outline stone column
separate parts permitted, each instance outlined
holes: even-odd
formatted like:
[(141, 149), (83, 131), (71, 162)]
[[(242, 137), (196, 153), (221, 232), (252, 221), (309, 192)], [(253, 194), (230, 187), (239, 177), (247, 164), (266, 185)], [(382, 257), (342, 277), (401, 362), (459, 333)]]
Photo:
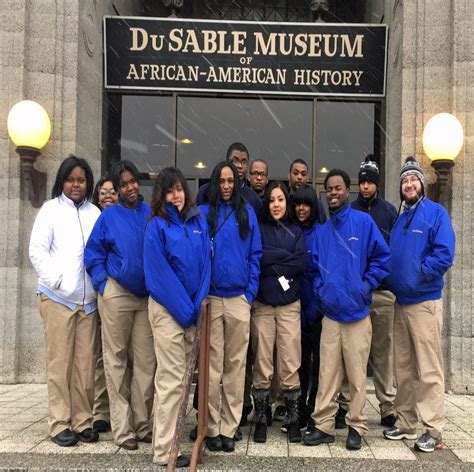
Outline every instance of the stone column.
[(454, 266), (446, 276), (446, 287), (444, 293), (444, 340), (446, 388), (459, 393), (473, 392), (473, 330), (472, 326), (474, 293), (473, 278), (473, 229), (474, 218), (471, 194), (474, 182), (474, 159), (473, 144), (474, 114), (472, 98), (474, 94), (474, 54), (473, 47), (474, 3), (458, 0), (420, 0), (412, 1), (392, 0), (388, 6), (387, 17), (391, 21), (387, 102), (387, 157), (388, 165), (387, 180), (388, 194), (392, 201), (398, 200), (398, 175), (401, 163), (407, 155), (414, 153), (422, 163), (429, 183), (434, 183), (436, 178), (429, 160), (423, 153), (422, 135), (425, 124), (435, 114), (441, 112), (453, 113), (462, 123), (466, 137), (464, 146), (456, 161), (451, 186), (448, 190), (451, 203), (451, 216), (457, 236), (456, 260)]

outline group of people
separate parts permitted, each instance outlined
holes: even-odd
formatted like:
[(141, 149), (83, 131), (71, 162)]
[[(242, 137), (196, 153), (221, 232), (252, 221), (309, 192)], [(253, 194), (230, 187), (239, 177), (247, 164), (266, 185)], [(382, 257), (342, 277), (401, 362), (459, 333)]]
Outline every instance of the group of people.
[[(208, 183), (200, 188), (195, 203), (183, 174), (173, 166), (161, 170), (155, 182), (150, 207), (139, 193), (139, 173), (133, 162), (119, 161), (94, 189), (92, 172), (87, 162), (71, 155), (60, 165), (50, 199), (40, 210), (34, 224), (30, 244), (30, 258), (38, 274), (38, 307), (44, 322), (47, 363), (50, 437), (60, 446), (97, 441), (99, 433), (111, 428), (114, 442), (125, 450), (137, 449), (139, 441), (153, 444), (154, 463), (167, 464), (182, 392), (184, 374), (198, 316), (206, 298), (209, 303), (211, 327), (207, 448), (211, 451), (232, 451), (251, 410), (250, 391), (254, 399), (254, 442), (265, 442), (271, 420), (280, 418), (289, 441), (315, 445), (334, 442), (334, 427), (349, 425), (346, 448), (359, 450), (368, 425), (363, 412), (366, 400), (366, 370), (370, 358), (386, 439), (416, 439), (417, 410), (425, 430), (414, 446), (429, 453), (442, 444), (444, 383), (441, 344), (443, 275), (453, 263), (455, 236), (446, 210), (426, 197), (423, 171), (414, 158), (408, 157), (400, 172), (400, 212), (378, 194), (380, 175), (374, 156), (367, 156), (359, 171), (359, 194), (355, 201), (349, 202), (350, 178), (342, 169), (332, 169), (324, 179), (329, 218), (308, 179), (308, 165), (300, 158), (291, 164), (288, 176), (289, 189), (280, 181), (269, 182), (268, 165), (260, 158), (250, 163), (246, 146), (236, 142), (229, 147), (225, 160), (216, 165)], [(188, 466), (189, 458), (180, 454), (176, 466)]]

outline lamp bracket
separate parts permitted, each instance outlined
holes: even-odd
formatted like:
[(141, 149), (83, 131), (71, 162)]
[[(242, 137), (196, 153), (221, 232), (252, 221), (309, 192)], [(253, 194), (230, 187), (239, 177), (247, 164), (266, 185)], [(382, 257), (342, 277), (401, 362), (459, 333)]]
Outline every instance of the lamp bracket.
[(434, 169), (436, 173), (437, 179), (436, 183), (434, 187), (434, 201), (442, 204), (442, 199), (444, 200), (445, 187), (447, 186), (449, 179), (450, 174), (452, 169), (454, 165), (454, 161), (449, 159), (439, 159), (431, 162), (431, 165)]
[(34, 208), (40, 208), (46, 198), (47, 174), (38, 171), (34, 168), (34, 164), (38, 156), (41, 154), (39, 150), (35, 148), (24, 146), (20, 146), (16, 148), (16, 150), (20, 157), (21, 165), (21, 174), (28, 183), (28, 192), (29, 200)]

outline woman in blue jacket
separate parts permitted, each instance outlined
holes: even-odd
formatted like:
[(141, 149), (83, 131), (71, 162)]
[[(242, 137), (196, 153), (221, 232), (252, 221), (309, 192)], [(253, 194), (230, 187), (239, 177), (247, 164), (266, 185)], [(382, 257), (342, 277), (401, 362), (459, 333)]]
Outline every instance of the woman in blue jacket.
[(211, 328), (208, 436), (205, 441), (209, 450), (233, 451), (235, 446), (233, 437), (238, 427), (242, 411), (245, 376), (246, 357), (249, 340), (250, 322), (250, 307), (257, 293), (258, 287), (262, 249), (257, 219), (251, 206), (245, 203), (242, 196), (237, 171), (231, 162), (220, 162), (213, 170), (208, 189), (209, 203), (200, 207), (209, 227), (212, 249), (212, 260), (211, 283), (209, 292)]
[(267, 190), (262, 211), (262, 223), (260, 227), (263, 251), (261, 262), (260, 284), (251, 319), (251, 336), (254, 355), (253, 384), (253, 392), (256, 420), (254, 438), (254, 442), (265, 442), (267, 426), (266, 421), (266, 410), (268, 405), (271, 380), (274, 374), (273, 355), (275, 344), (277, 347), (277, 364), (280, 387), (283, 392), (287, 409), (286, 428), (290, 442), (300, 442), (301, 438), (298, 421), (298, 404), (300, 393), (300, 384), (298, 372), (301, 362), (300, 291), (302, 276), (305, 270), (306, 256), (306, 248), (303, 232), (288, 216), (290, 209), (288, 191), (282, 182), (273, 182)]
[(315, 269), (312, 263), (311, 252), (316, 233), (320, 230), (317, 199), (317, 195), (312, 185), (303, 185), (297, 189), (292, 198), (292, 212), (295, 220), (304, 233), (306, 248), (306, 269), (302, 278), (301, 287), (301, 366), (299, 370), (299, 375), (301, 387), (301, 394), (299, 404), (299, 422), (301, 428), (307, 427), (308, 420), (313, 425), (311, 415), (314, 410), (318, 384), (320, 356), (319, 356), (322, 314), (317, 308), (313, 292), (313, 285), (315, 274)]
[[(85, 259), (87, 271), (91, 276), (94, 287), (99, 293), (99, 309), (102, 325), (103, 354), (107, 389), (109, 395), (111, 425), (114, 442), (124, 449), (133, 450), (138, 448), (137, 439), (151, 444), (152, 438), (150, 420), (154, 397), (153, 378), (156, 366), (153, 353), (153, 338), (148, 317), (148, 292), (146, 288), (143, 266), (143, 244), (145, 229), (151, 208), (143, 202), (143, 198), (139, 193), (139, 173), (134, 164), (128, 161), (121, 161), (114, 165), (111, 175), (114, 186), (119, 193), (119, 203), (103, 210), (94, 228), (85, 249)], [(127, 365), (129, 366), (131, 375), (127, 374)]]
[[(186, 365), (186, 356), (190, 353), (194, 336), (196, 322), (202, 303), (208, 292), (211, 272), (209, 235), (206, 222), (192, 201), (189, 188), (183, 175), (177, 168), (169, 167), (161, 171), (155, 183), (152, 200), (152, 214), (146, 230), (144, 246), (144, 264), (146, 284), (150, 294), (149, 301), (149, 317), (153, 332), (157, 368), (155, 378), (156, 399), (154, 409), (154, 427), (153, 438), (154, 462), (163, 465), (167, 463), (178, 414)], [(179, 455), (177, 462), (177, 467), (186, 467), (189, 463), (189, 458)]]

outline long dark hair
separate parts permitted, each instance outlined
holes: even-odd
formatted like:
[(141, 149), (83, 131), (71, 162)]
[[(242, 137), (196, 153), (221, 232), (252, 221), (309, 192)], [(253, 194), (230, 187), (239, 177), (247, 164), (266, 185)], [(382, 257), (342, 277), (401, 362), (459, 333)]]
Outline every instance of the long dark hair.
[(120, 191), (120, 175), (125, 171), (131, 172), (130, 173), (139, 185), (139, 179), (140, 175), (138, 170), (134, 163), (130, 161), (126, 160), (122, 160), (115, 163), (112, 168), (110, 172), (110, 178), (113, 184), (115, 190), (118, 192)]
[[(293, 195), (291, 205), (292, 217), (297, 225), (311, 227), (319, 220), (319, 214), (317, 202), (317, 196), (316, 192), (312, 186), (308, 184), (300, 186)], [(309, 218), (303, 225), (296, 216), (296, 206), (300, 204), (308, 205), (311, 209)]]
[(108, 176), (104, 176), (99, 179), (95, 185), (91, 201), (95, 205), (101, 210), (99, 203), (99, 193), (103, 184), (106, 182), (111, 182), (113, 185), (112, 179)]
[(286, 214), (285, 216), (289, 214), (290, 210), (290, 199), (288, 191), (286, 186), (283, 182), (279, 181), (274, 181), (267, 187), (264, 198), (263, 203), (260, 220), (263, 222), (271, 221), (273, 218), (270, 213), (269, 207), (271, 194), (274, 189), (277, 188), (281, 189), (285, 197), (286, 203)]
[(151, 214), (150, 219), (157, 216), (164, 218), (167, 221), (169, 221), (169, 215), (166, 206), (166, 196), (169, 190), (173, 188), (176, 184), (180, 184), (183, 189), (185, 197), (185, 203), (180, 215), (185, 215), (194, 205), (189, 187), (183, 174), (178, 168), (172, 167), (165, 167), (159, 174), (155, 181), (153, 191), (151, 203)]
[(55, 182), (52, 189), (52, 198), (59, 197), (63, 191), (63, 186), (65, 182), (74, 168), (78, 167), (84, 170), (86, 178), (87, 186), (85, 197), (86, 200), (90, 200), (93, 194), (94, 184), (93, 173), (88, 163), (85, 159), (79, 158), (74, 155), (69, 155), (61, 164), (57, 172)]
[(217, 164), (213, 170), (209, 183), (208, 192), (210, 210), (207, 216), (207, 221), (209, 225), (211, 237), (214, 237), (217, 229), (217, 209), (220, 196), (221, 198), (220, 184), (221, 172), (223, 168), (227, 167), (231, 169), (234, 180), (234, 188), (231, 199), (231, 203), (236, 215), (239, 226), (240, 239), (245, 239), (249, 232), (249, 218), (243, 197), (238, 173), (234, 165), (228, 161), (222, 161)]

